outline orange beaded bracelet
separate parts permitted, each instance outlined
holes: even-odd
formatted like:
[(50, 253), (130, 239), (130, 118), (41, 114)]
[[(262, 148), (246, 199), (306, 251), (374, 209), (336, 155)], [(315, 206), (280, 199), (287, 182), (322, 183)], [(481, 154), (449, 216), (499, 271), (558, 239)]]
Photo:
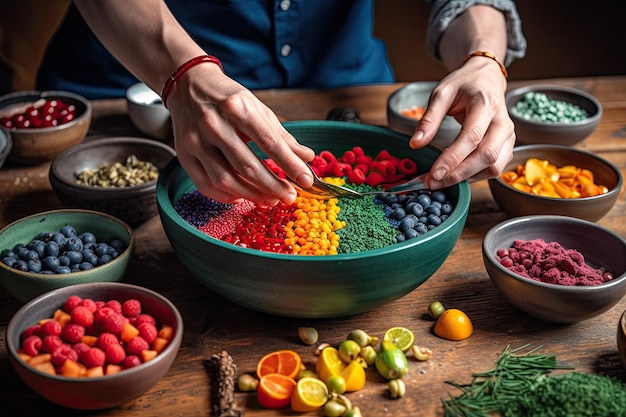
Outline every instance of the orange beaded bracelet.
[(167, 108), (166, 100), (173, 86), (177, 79), (181, 76), (187, 71), (193, 67), (199, 64), (207, 62), (212, 63), (220, 67), (223, 72), (223, 67), (219, 59), (214, 56), (210, 55), (203, 55), (191, 59), (180, 66), (174, 71), (166, 81), (162, 89), (161, 96), (162, 101), (164, 106)]
[(469, 54), (463, 59), (463, 63), (466, 63), (470, 58), (480, 56), (489, 58), (493, 60), (499, 65), (502, 72), (506, 80), (507, 78), (508, 80), (508, 72), (506, 68), (497, 57), (493, 54), (489, 52), (483, 51), (476, 51)]

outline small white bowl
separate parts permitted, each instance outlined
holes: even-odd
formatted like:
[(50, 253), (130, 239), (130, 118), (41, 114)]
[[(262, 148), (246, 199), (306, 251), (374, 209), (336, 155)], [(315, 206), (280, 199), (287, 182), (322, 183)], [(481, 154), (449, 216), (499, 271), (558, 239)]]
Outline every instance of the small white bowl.
[(161, 140), (168, 140), (172, 138), (172, 129), (169, 111), (164, 106), (159, 95), (143, 83), (137, 83), (127, 89), (126, 98), (129, 116), (133, 124), (142, 132), (154, 138)]

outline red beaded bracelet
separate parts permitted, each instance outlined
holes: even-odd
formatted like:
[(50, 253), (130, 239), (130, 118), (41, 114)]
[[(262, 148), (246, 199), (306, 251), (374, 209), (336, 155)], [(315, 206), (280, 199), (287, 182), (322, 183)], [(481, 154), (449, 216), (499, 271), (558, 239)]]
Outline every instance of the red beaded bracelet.
[(489, 58), (493, 60), (499, 65), (502, 72), (506, 80), (507, 78), (508, 80), (508, 72), (506, 68), (497, 57), (493, 54), (489, 52), (483, 51), (476, 51), (469, 54), (464, 58), (463, 63), (467, 63), (466, 62), (473, 57), (480, 56)]
[(162, 89), (161, 96), (162, 101), (164, 106), (167, 108), (166, 100), (173, 86), (177, 79), (181, 76), (187, 71), (193, 67), (199, 64), (207, 62), (215, 64), (219, 66), (223, 72), (223, 67), (219, 59), (214, 56), (210, 55), (203, 55), (191, 59), (178, 67), (170, 76), (166, 81)]

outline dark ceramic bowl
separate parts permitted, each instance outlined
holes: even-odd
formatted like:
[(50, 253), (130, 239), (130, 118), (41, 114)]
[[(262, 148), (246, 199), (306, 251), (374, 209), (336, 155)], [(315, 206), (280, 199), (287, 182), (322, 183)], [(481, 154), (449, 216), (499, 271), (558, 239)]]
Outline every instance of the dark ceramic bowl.
[(12, 146), (12, 141), (10, 133), (6, 130), (0, 128), (0, 169), (3, 166), (11, 150)]
[[(549, 144), (571, 146), (585, 139), (595, 130), (602, 116), (602, 107), (599, 101), (591, 95), (583, 91), (569, 87), (556, 85), (543, 85), (539, 84), (521, 87), (510, 91), (506, 94), (506, 103), (509, 114), (515, 126), (517, 141), (521, 144)], [(549, 122), (537, 121), (521, 117), (512, 110), (519, 101), (529, 92), (543, 93), (550, 99), (573, 104), (585, 110), (588, 116), (584, 120), (573, 122)]]
[(617, 347), (620, 360), (624, 368), (626, 369), (626, 311), (624, 311), (620, 317), (617, 328)]
[[(183, 330), (183, 319), (176, 306), (163, 296), (149, 289), (122, 283), (108, 283), (104, 282), (75, 285), (51, 291), (38, 297), (22, 307), (12, 318), (7, 328), (6, 343), (11, 364), (20, 377), (33, 391), (50, 401), (69, 408), (83, 410), (97, 410), (115, 407), (136, 399), (156, 385), (168, 371), (176, 358), (182, 340)], [(91, 378), (70, 377), (46, 374), (27, 365), (18, 355), (21, 334), (26, 328), (35, 324), (41, 319), (51, 317), (56, 310), (62, 307), (65, 300), (72, 295), (77, 295), (84, 299), (89, 298), (95, 301), (106, 301), (114, 299), (122, 302), (129, 299), (136, 299), (140, 301), (144, 312), (151, 314), (157, 320), (157, 326), (168, 323), (174, 327), (174, 336), (167, 347), (152, 360), (114, 374)]]
[(88, 209), (107, 213), (117, 217), (132, 225), (140, 223), (156, 215), (157, 211), (155, 190), (157, 181), (153, 180), (139, 185), (119, 188), (82, 185), (76, 182), (75, 174), (86, 169), (98, 170), (103, 164), (124, 163), (129, 156), (134, 155), (140, 160), (153, 163), (159, 170), (163, 169), (175, 155), (174, 149), (163, 143), (149, 139), (129, 137), (94, 139), (64, 152), (53, 161), (49, 173), (49, 179), (56, 196), (67, 207)]
[(0, 96), (0, 114), (7, 115), (24, 112), (28, 106), (42, 99), (48, 100), (57, 99), (76, 107), (75, 117), (72, 121), (51, 127), (37, 128), (17, 128), (5, 129), (11, 133), (13, 145), (9, 156), (9, 160), (25, 165), (34, 165), (50, 161), (67, 149), (82, 142), (88, 132), (92, 117), (92, 106), (90, 101), (77, 94), (64, 91), (21, 91)]
[(510, 217), (544, 214), (563, 215), (593, 221), (597, 221), (609, 212), (618, 199), (623, 187), (623, 180), (620, 170), (610, 162), (592, 153), (566, 146), (552, 145), (527, 145), (514, 148), (512, 160), (506, 165), (504, 172), (512, 171), (519, 165), (524, 165), (529, 158), (537, 158), (543, 160), (547, 160), (558, 167), (570, 165), (588, 169), (594, 173), (595, 183), (604, 185), (609, 189), (608, 193), (592, 197), (578, 198), (556, 198), (534, 195), (517, 189), (507, 184), (498, 177), (488, 180), (489, 187), (494, 198), (500, 208)]
[[(325, 256), (305, 256), (269, 253), (234, 245), (212, 238), (196, 229), (179, 215), (174, 208), (176, 203), (185, 193), (195, 190), (193, 183), (175, 159), (161, 174), (157, 187), (157, 199), (161, 221), (176, 255), (201, 283), (218, 294), (235, 303), (251, 309), (282, 316), (317, 318), (343, 316), (371, 310), (395, 300), (416, 289), (437, 271), (449, 255), (461, 234), (469, 210), (470, 190), (466, 182), (450, 187), (447, 192), (455, 207), (449, 218), (436, 228), (417, 238), (383, 248), (356, 253)], [(412, 158), (423, 171), (428, 170), (440, 152), (433, 147), (413, 151), (406, 145), (406, 136), (384, 128), (352, 123), (328, 121), (285, 122), (285, 127), (302, 143), (309, 146), (318, 153), (324, 150), (339, 154), (360, 145), (368, 155), (375, 155), (385, 148), (395, 156)]]
[(92, 232), (99, 241), (107, 241), (113, 238), (118, 238), (126, 244), (126, 249), (110, 262), (88, 270), (63, 274), (44, 275), (39, 273), (25, 272), (9, 267), (0, 261), (0, 280), (9, 293), (22, 302), (26, 302), (48, 291), (81, 283), (121, 281), (132, 261), (135, 247), (135, 239), (131, 228), (126, 224), (118, 219), (106, 214), (92, 211), (71, 209), (61, 209), (35, 214), (18, 220), (4, 227), (0, 232), (0, 250), (11, 249), (18, 243), (27, 244), (41, 232), (58, 232), (64, 225), (70, 225), (74, 227), (78, 234), (85, 232)]
[[(425, 108), (428, 104), (432, 91), (438, 82), (415, 82), (407, 84), (391, 94), (387, 103), (387, 118), (389, 128), (395, 131), (403, 133), (411, 136), (415, 131), (417, 124), (417, 120), (402, 114), (403, 110), (416, 106)], [(456, 119), (450, 116), (446, 116), (443, 121), (437, 134), (431, 143), (434, 146), (440, 149), (446, 148), (455, 140), (461, 129), (461, 126)]]
[[(595, 317), (612, 308), (626, 293), (626, 240), (615, 233), (592, 222), (564, 216), (526, 216), (505, 221), (491, 228), (483, 238), (482, 253), (485, 266), (492, 281), (504, 298), (516, 307), (532, 316), (554, 323), (570, 324)], [(542, 239), (547, 242), (557, 242), (566, 249), (574, 249), (583, 254), (587, 264), (595, 268), (603, 267), (614, 274), (614, 279), (603, 284), (592, 286), (567, 286), (536, 281), (517, 274), (502, 266), (496, 259), (496, 252), (502, 248), (510, 248), (515, 239), (526, 240)]]

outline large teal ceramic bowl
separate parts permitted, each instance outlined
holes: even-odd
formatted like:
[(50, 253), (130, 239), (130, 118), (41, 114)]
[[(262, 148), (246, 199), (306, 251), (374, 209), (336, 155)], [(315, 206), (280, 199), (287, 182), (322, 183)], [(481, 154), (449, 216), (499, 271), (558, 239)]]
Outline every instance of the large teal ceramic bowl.
[[(368, 311), (391, 302), (416, 289), (440, 268), (457, 242), (465, 223), (470, 202), (470, 189), (466, 181), (452, 187), (446, 192), (456, 207), (449, 217), (438, 227), (417, 238), (383, 248), (356, 253), (325, 256), (307, 256), (276, 254), (236, 246), (210, 237), (197, 230), (175, 211), (175, 204), (184, 194), (196, 188), (177, 160), (173, 160), (161, 173), (157, 186), (157, 203), (164, 229), (176, 255), (201, 283), (211, 290), (234, 303), (258, 311), (283, 316), (313, 318), (337, 317)], [(339, 154), (360, 145), (367, 154), (374, 155), (384, 149), (399, 157), (411, 157), (423, 171), (428, 169), (440, 153), (433, 147), (413, 151), (408, 145), (408, 136), (384, 128), (344, 122), (322, 121), (285, 122), (285, 127), (302, 143), (312, 148), (318, 153), (324, 150)]]

